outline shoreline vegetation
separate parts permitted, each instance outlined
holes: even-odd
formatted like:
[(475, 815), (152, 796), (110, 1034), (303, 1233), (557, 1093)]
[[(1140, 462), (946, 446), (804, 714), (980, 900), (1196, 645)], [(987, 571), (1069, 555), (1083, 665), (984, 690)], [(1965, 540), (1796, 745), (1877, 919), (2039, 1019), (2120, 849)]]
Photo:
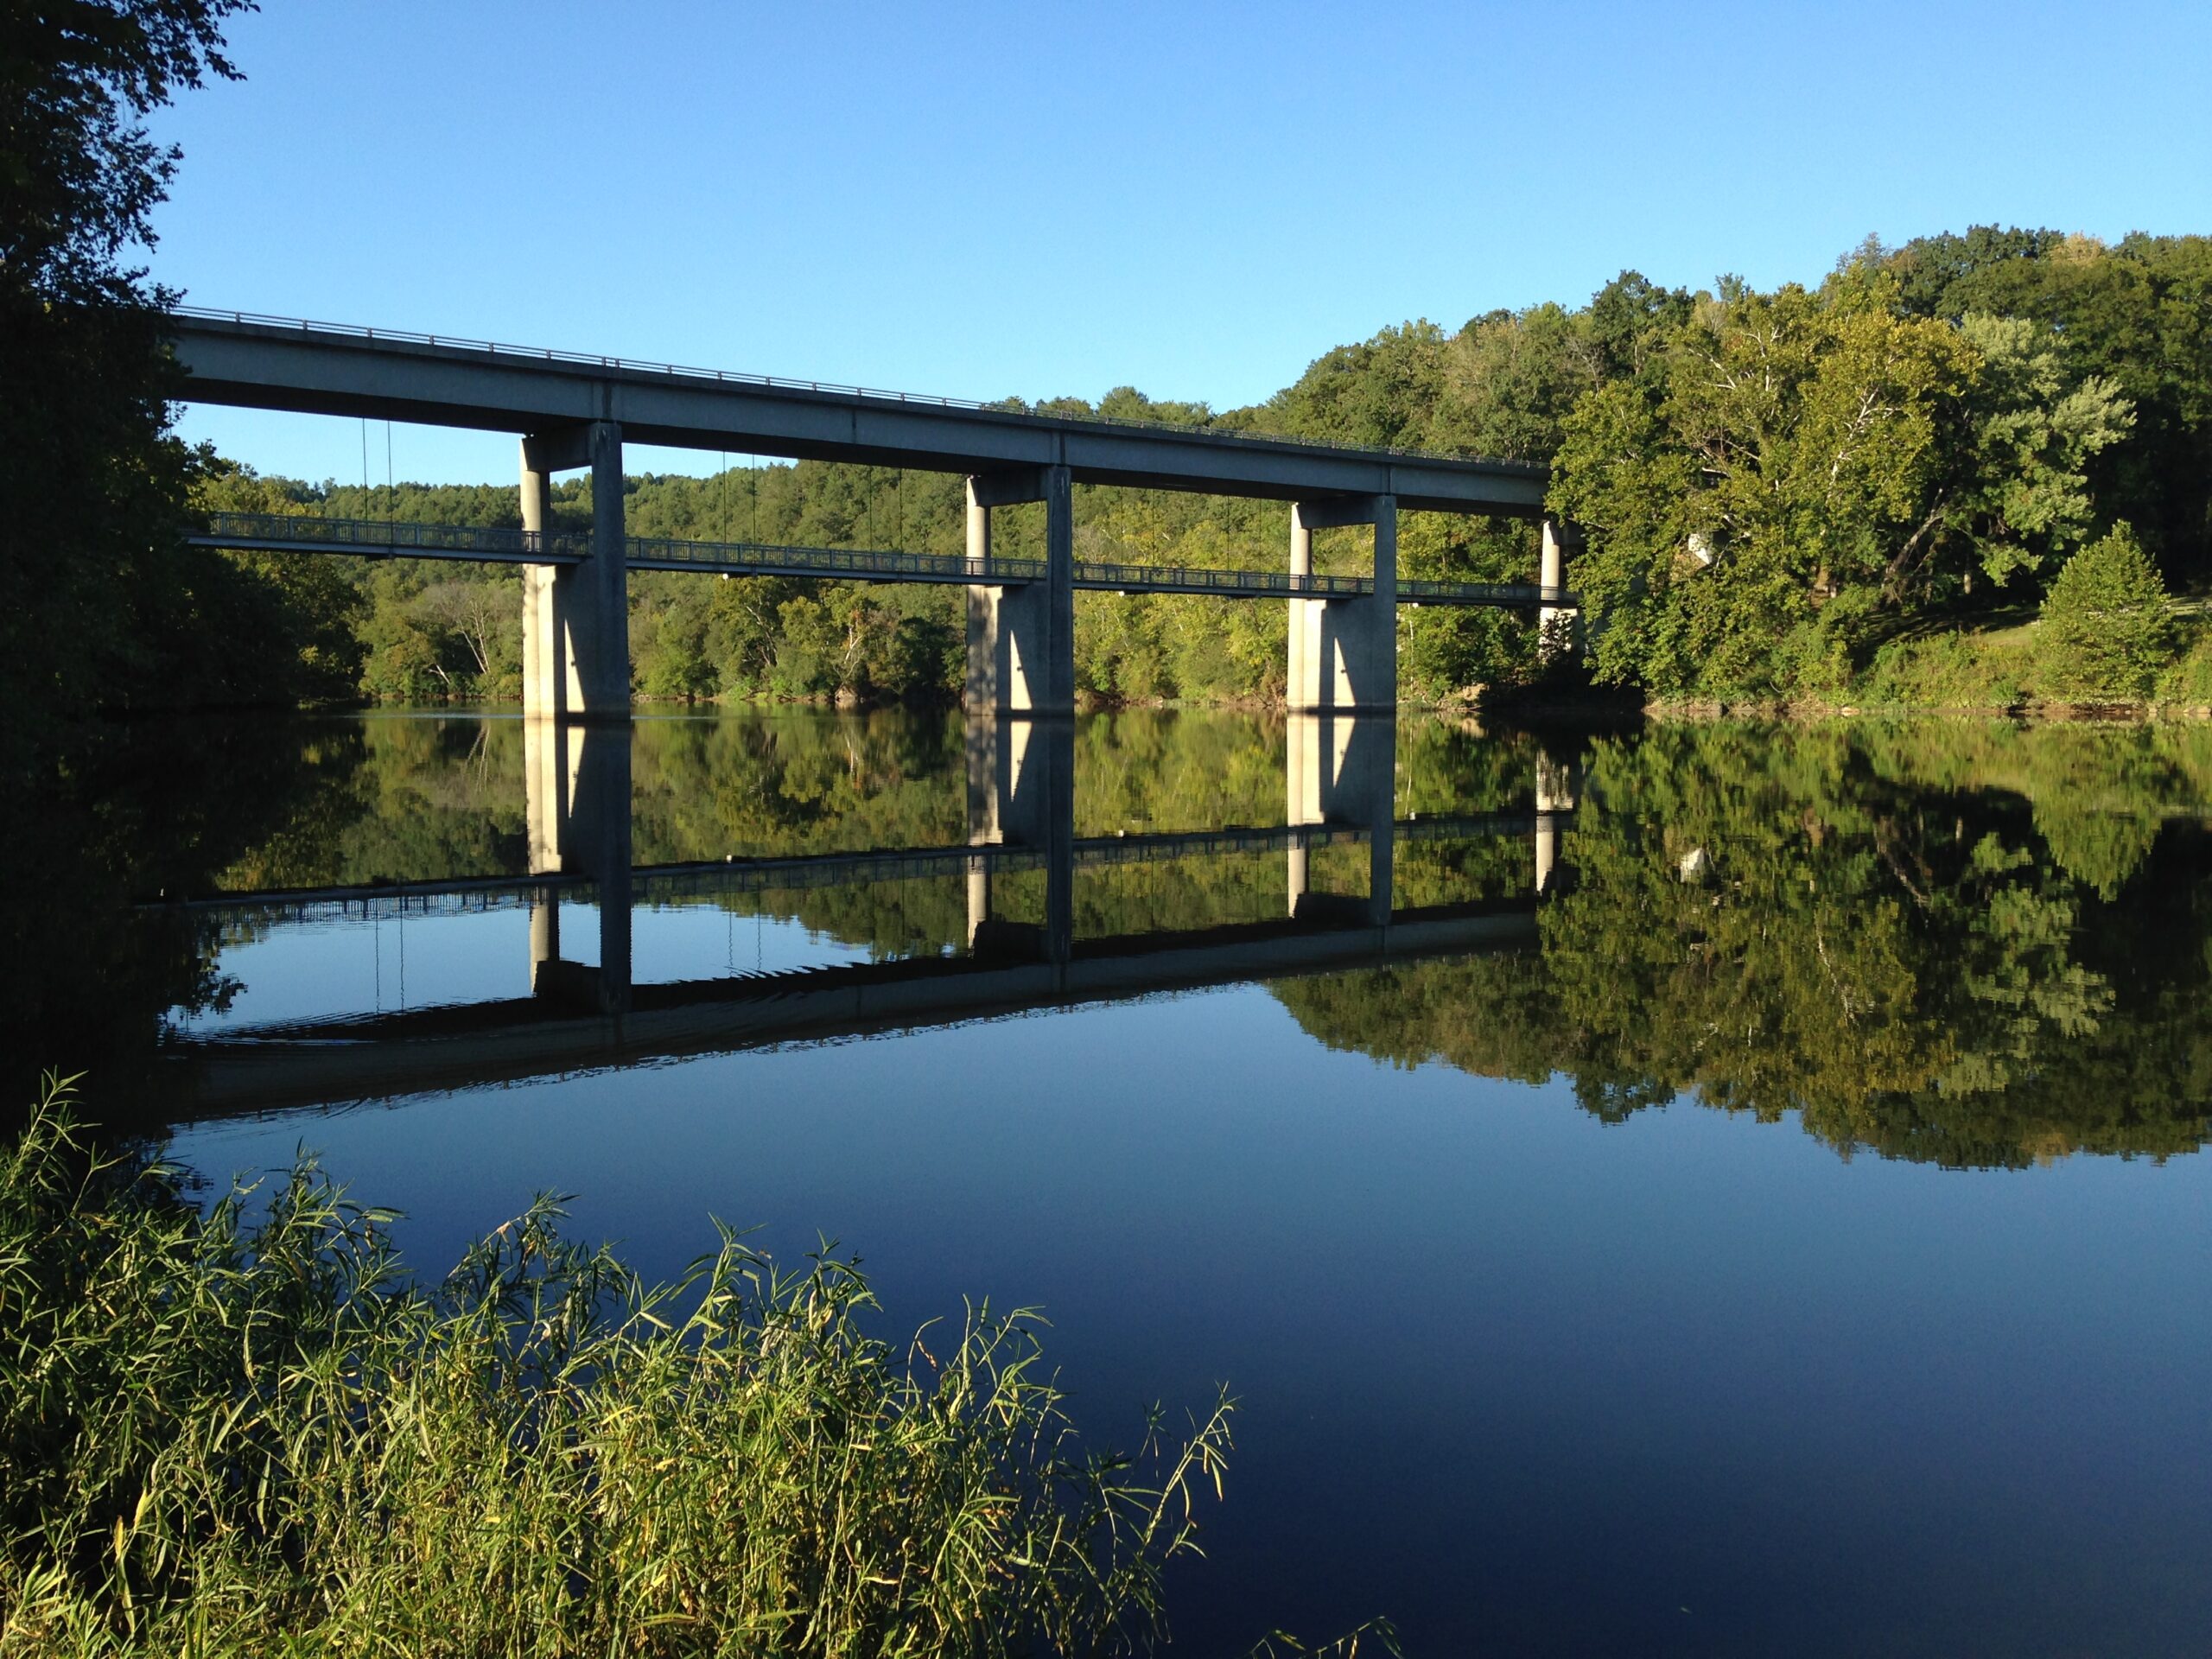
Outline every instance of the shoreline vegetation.
[(190, 1175), (147, 1153), (99, 1152), (75, 1117), (69, 1084), (54, 1081), (0, 1160), (0, 1323), (16, 1357), (0, 1374), (0, 1656), (360, 1652), (1086, 1654), (1147, 1645), (1159, 1634), (1163, 1567), (1197, 1548), (1200, 1495), (1220, 1496), (1234, 1402), (1224, 1394), (1178, 1435), (1154, 1413), (1136, 1457), (1090, 1452), (1077, 1438), (1027, 1312), (971, 1306), (963, 1326), (926, 1328), (901, 1347), (870, 1334), (881, 1312), (855, 1265), (825, 1248), (800, 1269), (783, 1269), (730, 1230), (675, 1284), (646, 1285), (609, 1253), (563, 1241), (551, 1197), (485, 1236), (440, 1284), (412, 1280), (391, 1243), (392, 1213), (356, 1203), (307, 1157), (270, 1185), (196, 1203)]

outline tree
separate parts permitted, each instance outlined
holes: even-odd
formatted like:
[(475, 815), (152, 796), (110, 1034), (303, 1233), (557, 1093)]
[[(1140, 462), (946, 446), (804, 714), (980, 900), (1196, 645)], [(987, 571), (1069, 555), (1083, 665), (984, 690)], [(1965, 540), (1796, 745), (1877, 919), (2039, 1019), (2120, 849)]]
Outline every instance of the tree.
[(1943, 588), (1954, 582), (1970, 593), (1977, 572), (2001, 588), (2016, 574), (2033, 575), (2088, 531), (2094, 512), (2086, 471), (2091, 458), (2124, 437), (2134, 416), (2113, 380), (2093, 374), (2069, 386), (2047, 329), (2031, 321), (1975, 313), (1960, 321), (1959, 334), (1980, 358), (1954, 429), (1958, 449), (1927, 518), (1885, 572), (1885, 599), (1900, 603), (1916, 586)]
[(2067, 561), (2042, 607), (2038, 645), (2055, 690), (2072, 695), (2138, 698), (2145, 696), (2173, 653), (2171, 613), (2164, 584), (2130, 527), (2123, 523)]
[(2070, 383), (2090, 374), (2109, 380), (2137, 415), (2130, 430), (2091, 461), (2087, 469), (2089, 490), (2107, 518), (2128, 518), (2171, 580), (2200, 583), (2212, 574), (2212, 237), (2131, 235), (2113, 246), (2079, 234), (1977, 226), (1962, 234), (1916, 238), (1889, 256), (1889, 268), (1899, 279), (1899, 304), (1908, 314), (1959, 321), (1975, 312), (2038, 324)]
[(67, 0), (61, 4), (12, 7), (0, 67), (0, 384), (39, 391), (0, 406), (0, 493), (8, 500), (11, 531), (0, 552), (0, 671), (12, 709), (52, 718), (101, 696), (128, 701), (156, 690), (173, 700), (211, 659), (204, 642), (179, 643), (175, 618), (193, 607), (194, 582), (212, 567), (177, 546), (191, 459), (166, 433), (168, 378), (161, 309), (174, 298), (123, 262), (129, 249), (151, 245), (149, 213), (164, 196), (180, 155), (151, 141), (143, 119), (180, 90), (237, 73), (221, 53), (220, 23), (245, 0)]
[(1573, 578), (1592, 615), (1592, 655), (1599, 677), (1677, 693), (1778, 695), (1848, 678), (1858, 652), (1903, 618), (1970, 591), (1977, 574), (1996, 584), (2070, 550), (2094, 514), (2084, 467), (2126, 430), (2128, 406), (2111, 382), (2093, 375), (2071, 379), (2037, 327), (1976, 316), (1960, 325), (1898, 314), (1893, 276), (1855, 261), (1817, 293), (1790, 285), (1764, 296), (1734, 284), (1698, 301), (1635, 378), (1609, 380), (1574, 405), (1555, 464), (1551, 504), (1592, 533)]
[[(411, 607), (416, 619), (442, 647), (448, 641), (459, 645), (464, 655), (460, 671), (470, 676), (478, 688), (487, 688), (512, 654), (512, 642), (520, 632), (519, 591), (512, 579), (472, 581), (448, 579), (432, 583), (416, 596)], [(449, 690), (452, 685), (451, 673), (444, 673)]]

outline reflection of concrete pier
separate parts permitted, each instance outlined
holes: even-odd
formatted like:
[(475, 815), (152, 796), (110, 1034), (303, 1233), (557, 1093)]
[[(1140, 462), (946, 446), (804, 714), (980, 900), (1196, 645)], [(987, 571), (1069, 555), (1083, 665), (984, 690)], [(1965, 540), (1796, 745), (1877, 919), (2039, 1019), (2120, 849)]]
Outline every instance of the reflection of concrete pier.
[(1318, 922), (1338, 920), (1386, 925), (1392, 912), (1395, 843), (1395, 721), (1389, 716), (1362, 719), (1343, 715), (1293, 715), (1287, 727), (1286, 795), (1287, 820), (1294, 825), (1345, 825), (1365, 830), (1370, 846), (1369, 891), (1364, 897), (1316, 893), (1310, 887), (1309, 854), (1304, 846), (1292, 849), (1287, 861), (1288, 913), (1295, 919)]
[(1548, 752), (1539, 751), (1535, 771), (1535, 803), (1537, 817), (1535, 840), (1535, 887), (1539, 894), (1548, 891), (1558, 860), (1560, 823), (1576, 806), (1576, 785), (1573, 767), (1555, 759)]
[(579, 963), (563, 957), (559, 887), (541, 888), (531, 904), (532, 993), (562, 1006), (605, 1014), (620, 1014), (629, 1007), (631, 988), (632, 866), (631, 733), (628, 725), (570, 725), (532, 719), (524, 721), (529, 855), (531, 874), (581, 876), (595, 889), (600, 950), (597, 966)]
[(980, 861), (969, 873), (969, 947), (979, 956), (1002, 956), (1065, 963), (1071, 944), (1073, 899), (1073, 726), (1070, 720), (1008, 720), (989, 714), (969, 716), (965, 731), (968, 841), (971, 847), (1025, 849), (1040, 855), (1046, 881), (1043, 912), (1033, 923), (995, 916), (992, 866)]

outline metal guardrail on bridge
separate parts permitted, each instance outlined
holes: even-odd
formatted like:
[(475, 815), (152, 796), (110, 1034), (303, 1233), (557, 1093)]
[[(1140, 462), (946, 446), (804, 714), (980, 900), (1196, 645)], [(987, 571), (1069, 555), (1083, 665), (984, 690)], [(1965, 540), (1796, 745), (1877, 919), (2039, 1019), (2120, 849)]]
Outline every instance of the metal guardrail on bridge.
[(406, 521), (328, 518), (314, 515), (221, 512), (207, 514), (207, 529), (187, 538), (200, 545), (283, 550), (353, 552), (374, 556), (401, 556), (508, 563), (574, 563), (588, 556), (588, 537), (557, 531), (549, 535), (517, 529), (412, 523)]
[[(208, 514), (207, 530), (188, 537), (199, 545), (512, 563), (574, 564), (589, 555), (589, 537), (582, 531), (442, 525), (401, 521), (223, 512)], [(631, 537), (626, 541), (626, 562), (632, 569), (713, 574), (1011, 586), (1045, 579), (1048, 569), (1042, 560), (1007, 557), (983, 560), (887, 550), (848, 550), (754, 543)], [(1071, 575), (1075, 588), (1094, 591), (1203, 594), (1232, 598), (1351, 597), (1374, 593), (1372, 577), (1167, 567), (1077, 560)], [(1522, 584), (1401, 580), (1396, 589), (1400, 603), (1528, 607), (1576, 603), (1570, 590)]]
[(656, 538), (629, 538), (625, 558), (630, 569), (696, 571), (729, 575), (814, 576), (875, 582), (917, 582), (964, 584), (1018, 585), (1046, 577), (1044, 561), (1002, 557), (976, 561), (959, 556), (930, 555), (887, 550), (845, 550), (749, 543), (715, 543)]

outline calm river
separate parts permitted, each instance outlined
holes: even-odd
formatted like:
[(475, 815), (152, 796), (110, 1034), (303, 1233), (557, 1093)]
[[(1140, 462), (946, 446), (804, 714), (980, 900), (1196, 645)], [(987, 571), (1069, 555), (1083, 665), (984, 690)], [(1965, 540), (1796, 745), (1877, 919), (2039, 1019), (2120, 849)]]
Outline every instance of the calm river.
[(1127, 1438), (1148, 1401), (1202, 1407), (1224, 1382), (1242, 1401), (1226, 1500), (1170, 1585), (1178, 1652), (1238, 1653), (1274, 1626), (1319, 1637), (1387, 1615), (1411, 1654), (2203, 1654), (2212, 1634), (2212, 729), (1866, 723), (1535, 736), (1421, 716), (1352, 728), (1235, 715), (1118, 714), (1033, 731), (900, 713), (677, 716), (537, 742), (518, 719), (438, 711), (141, 731), (21, 832), (9, 918), (16, 1074), (69, 1046), (96, 1108), (171, 1137), (175, 1155), (218, 1183), (315, 1148), (360, 1198), (403, 1208), (409, 1255), (429, 1271), (547, 1188), (574, 1195), (574, 1229), (666, 1275), (711, 1245), (717, 1216), (796, 1257), (827, 1237), (861, 1256), (899, 1331), (980, 1299), (1040, 1307), (1076, 1418), (1095, 1438)]

